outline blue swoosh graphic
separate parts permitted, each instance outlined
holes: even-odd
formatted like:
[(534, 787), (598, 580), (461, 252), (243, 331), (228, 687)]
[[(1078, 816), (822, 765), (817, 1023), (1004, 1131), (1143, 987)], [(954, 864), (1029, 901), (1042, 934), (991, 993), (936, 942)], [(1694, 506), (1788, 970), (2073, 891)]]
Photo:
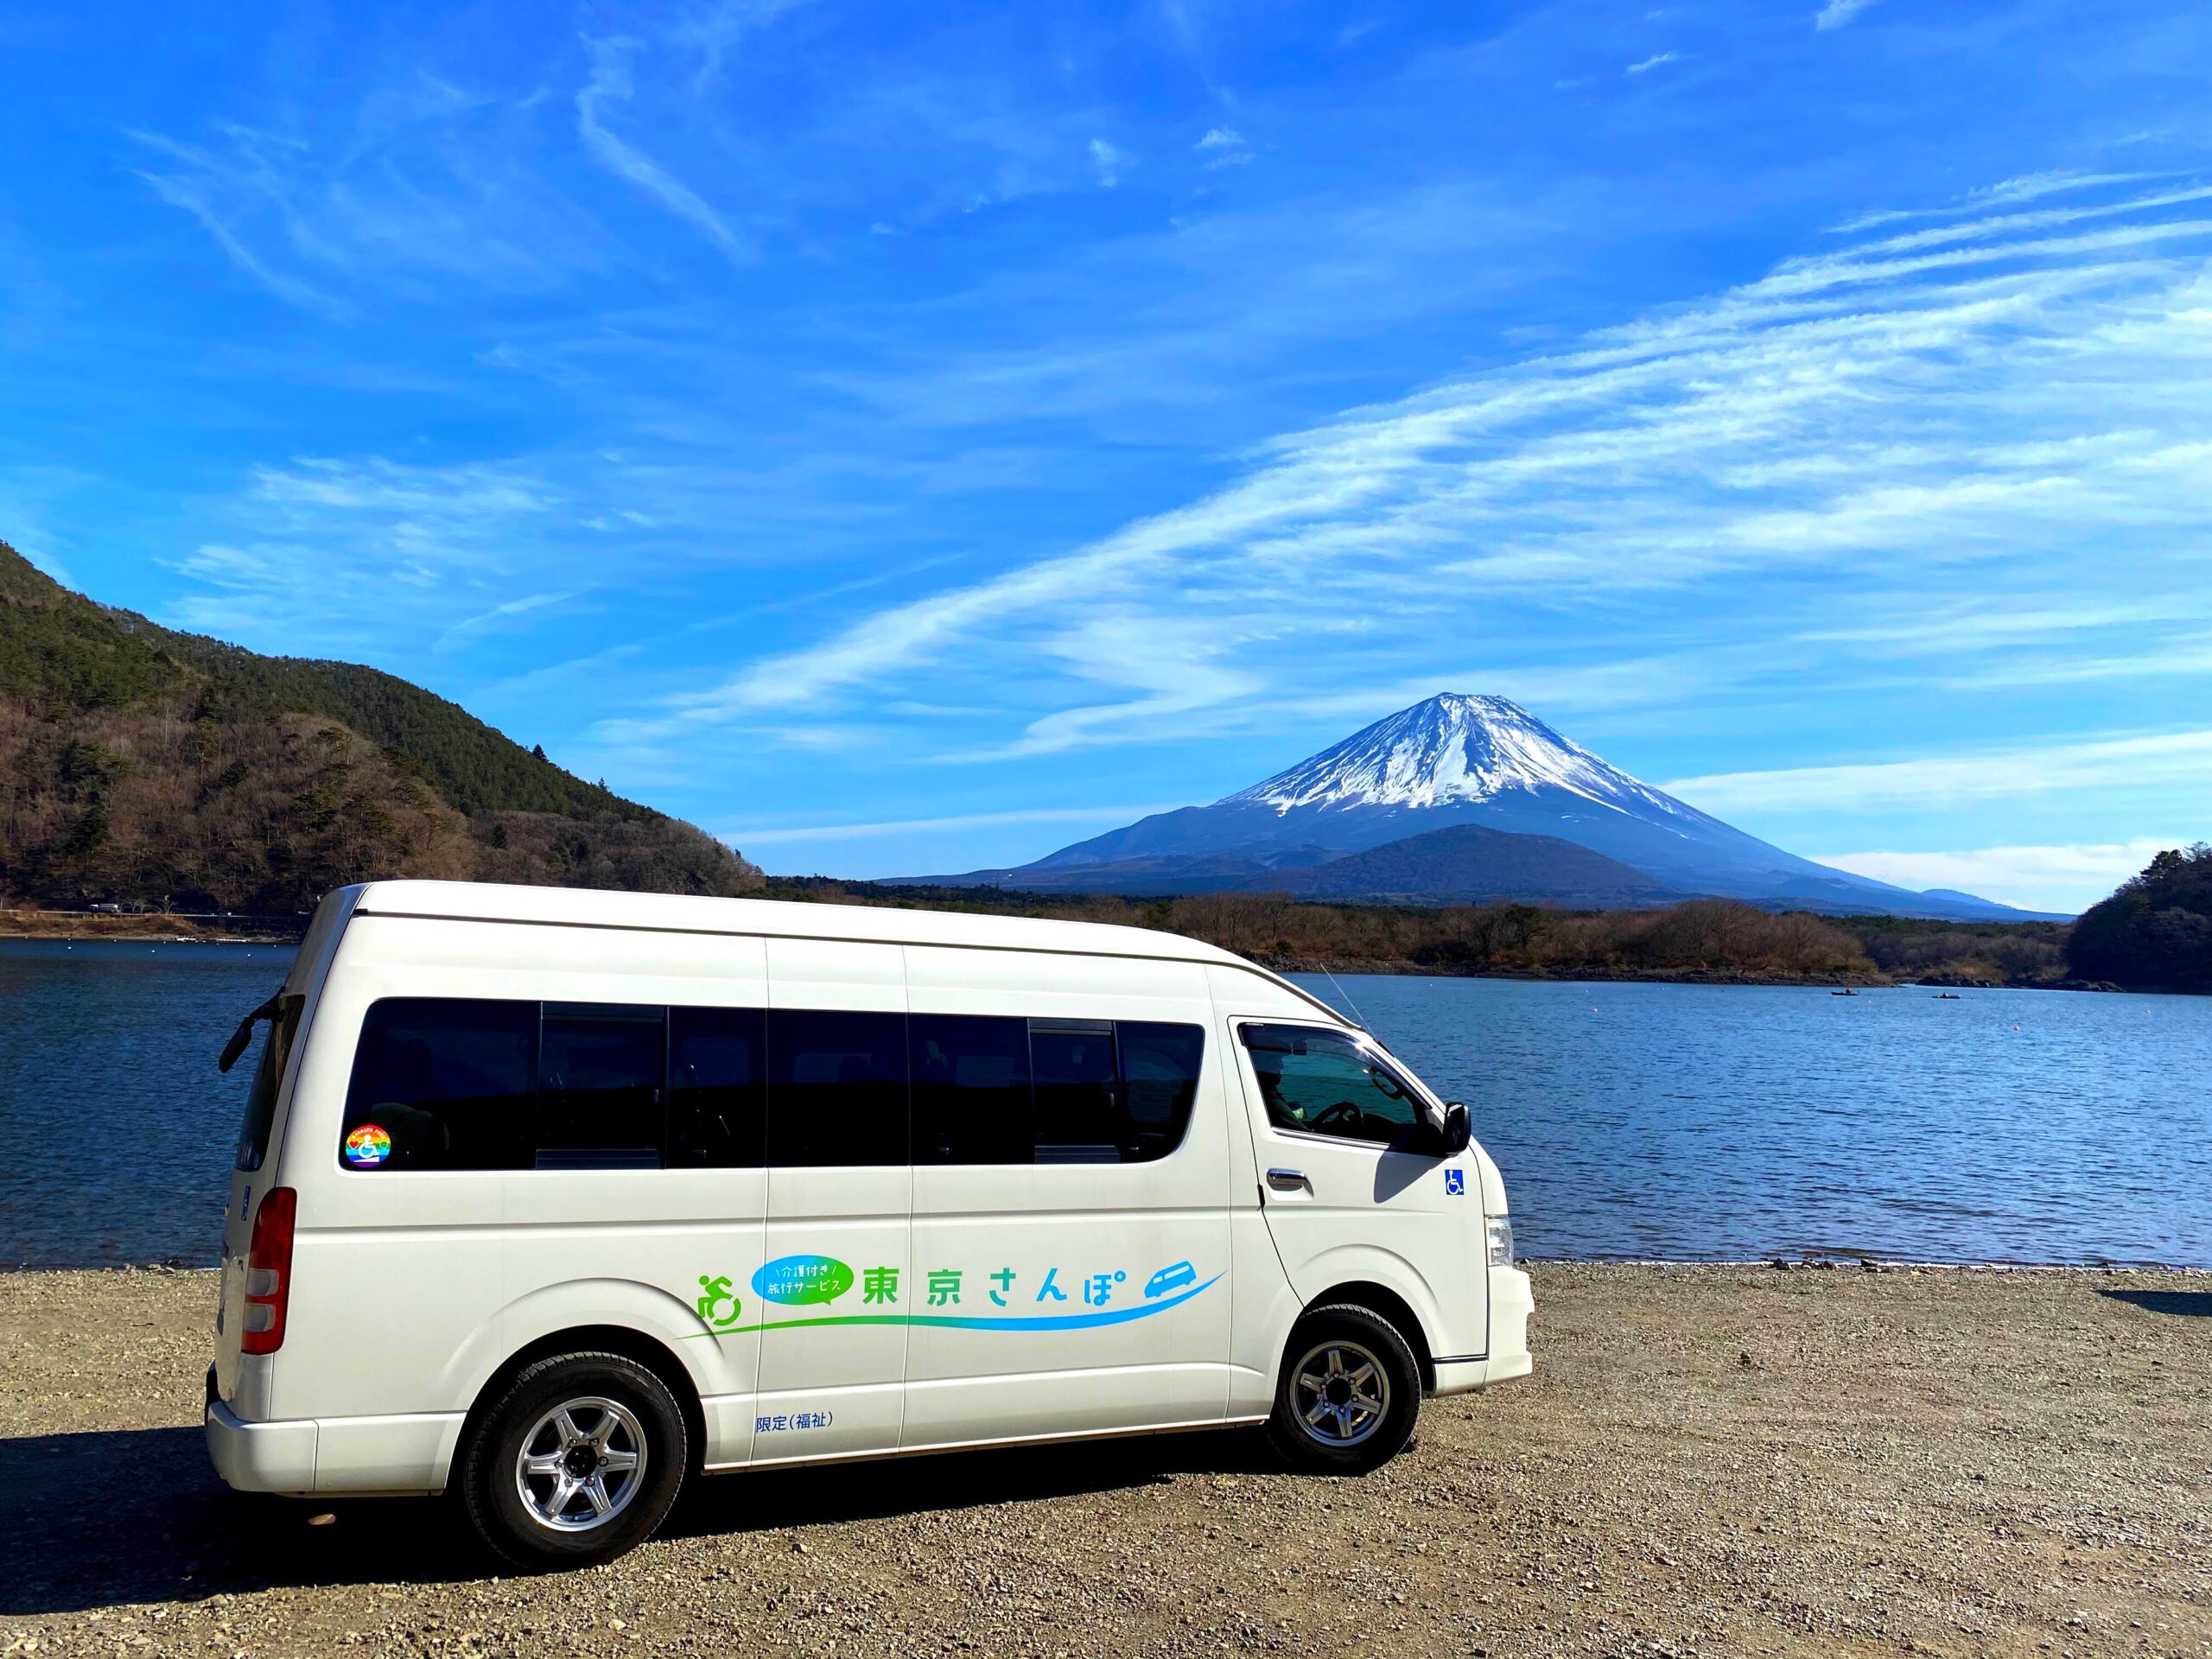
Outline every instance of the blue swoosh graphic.
[(1191, 1300), (1219, 1281), (1220, 1274), (1187, 1290), (1151, 1304), (1094, 1313), (1019, 1316), (956, 1316), (918, 1314), (908, 1316), (909, 1324), (967, 1329), (1071, 1330), (1121, 1324), (1156, 1314)]
[(901, 1325), (973, 1330), (1060, 1331), (1102, 1327), (1126, 1323), (1158, 1314), (1190, 1300), (1218, 1282), (1221, 1274), (1177, 1294), (1150, 1304), (1090, 1313), (997, 1316), (912, 1313), (833, 1313), (809, 1318), (767, 1321), (727, 1329), (708, 1330), (692, 1333), (694, 1338), (733, 1337), (778, 1330), (843, 1325)]

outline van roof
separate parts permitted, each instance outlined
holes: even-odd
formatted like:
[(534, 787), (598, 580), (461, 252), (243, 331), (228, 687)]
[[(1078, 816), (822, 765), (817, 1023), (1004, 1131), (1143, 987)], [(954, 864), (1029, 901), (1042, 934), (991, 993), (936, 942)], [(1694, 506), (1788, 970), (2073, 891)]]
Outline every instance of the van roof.
[(1149, 958), (1224, 965), (1261, 974), (1343, 1023), (1352, 1023), (1310, 994), (1232, 952), (1186, 937), (1147, 929), (1091, 923), (943, 911), (468, 882), (400, 880), (370, 882), (351, 889), (353, 914), (671, 931), (957, 945)]

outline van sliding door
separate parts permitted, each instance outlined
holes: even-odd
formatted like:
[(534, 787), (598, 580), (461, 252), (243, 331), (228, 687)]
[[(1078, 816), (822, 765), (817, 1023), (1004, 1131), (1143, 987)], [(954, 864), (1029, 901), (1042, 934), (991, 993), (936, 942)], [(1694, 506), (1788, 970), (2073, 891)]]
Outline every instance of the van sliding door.
[(908, 1339), (906, 1448), (1220, 1421), (1227, 1410), (1229, 1329), (1227, 1120), (1205, 1029), (1211, 1009), (1202, 969), (1171, 963), (908, 946), (910, 1059), (914, 1116), (914, 1267), (921, 1294)]
[(752, 1286), (761, 1323), (760, 1383), (753, 1445), (753, 1464), (895, 1449), (899, 1440), (910, 1312), (920, 1298), (912, 1269), (905, 988), (900, 950), (895, 945), (773, 938), (768, 940), (767, 1218), (765, 1260)]

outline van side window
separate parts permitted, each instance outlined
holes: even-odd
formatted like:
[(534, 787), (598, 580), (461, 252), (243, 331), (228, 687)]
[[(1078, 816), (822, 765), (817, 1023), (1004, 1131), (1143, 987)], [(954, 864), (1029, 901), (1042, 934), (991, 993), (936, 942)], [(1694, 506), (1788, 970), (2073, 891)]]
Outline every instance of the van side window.
[(1205, 1042), (1203, 1027), (1168, 1024), (918, 1014), (909, 1018), (915, 1161), (926, 1166), (1144, 1162), (1168, 1156), (1185, 1138), (1194, 1105)]
[(1201, 1027), (1147, 1022), (1118, 1022), (1116, 1028), (1128, 1126), (1128, 1154), (1136, 1160), (1149, 1160), (1166, 1156), (1181, 1143), (1192, 1116), (1203, 1059), (1205, 1033)]
[(1371, 1052), (1343, 1033), (1294, 1026), (1247, 1025), (1241, 1031), (1270, 1121), (1279, 1128), (1388, 1145), (1412, 1141), (1427, 1124), (1426, 1113), (1408, 1084)]
[(765, 1015), (762, 1010), (678, 1007), (669, 1010), (669, 1037), (667, 1162), (672, 1167), (761, 1167), (765, 1160), (766, 1079), (765, 1050)]
[(529, 1167), (535, 1159), (532, 1130), (539, 1011), (537, 1002), (396, 997), (374, 1002), (367, 1013), (349, 1083), (340, 1157), (346, 1167), (364, 1169), (507, 1169)]
[(1029, 1022), (1019, 1018), (917, 1014), (908, 1020), (916, 1162), (972, 1165), (1027, 1164), (1033, 1161), (1034, 1130), (1033, 1119)]
[(373, 1003), (365, 1020), (349, 1089), (339, 1158), (347, 1170), (612, 1169), (1140, 1162), (1166, 1157), (1183, 1141), (1193, 1109), (1205, 1041), (1202, 1027), (1157, 1023), (860, 1012), (547, 1003), (464, 999), (391, 998)]
[(1122, 1112), (1113, 1025), (1037, 1020), (1029, 1022), (1036, 1121), (1035, 1162), (1122, 1162), (1125, 1122)]
[(910, 1161), (906, 1016), (899, 1014), (771, 1009), (766, 1015), (768, 1055), (767, 1151), (772, 1166), (905, 1166)]
[(535, 1140), (537, 1168), (653, 1168), (662, 1164), (665, 1015), (659, 1007), (546, 1005), (543, 1008)]

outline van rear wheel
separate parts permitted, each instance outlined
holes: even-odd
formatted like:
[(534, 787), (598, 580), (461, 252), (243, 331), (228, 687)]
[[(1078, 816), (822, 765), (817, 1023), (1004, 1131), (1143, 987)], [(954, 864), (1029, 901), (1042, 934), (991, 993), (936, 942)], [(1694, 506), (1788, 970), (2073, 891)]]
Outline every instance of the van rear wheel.
[(1378, 1467), (1397, 1453), (1411, 1437), (1419, 1412), (1422, 1388), (1419, 1365), (1405, 1338), (1388, 1321), (1364, 1306), (1336, 1304), (1313, 1311), (1300, 1320), (1287, 1347), (1267, 1433), (1279, 1454), (1294, 1467), (1314, 1472), (1363, 1473)]
[(626, 1357), (609, 1353), (581, 1353), (550, 1357), (525, 1368), (487, 1410), (464, 1453), (459, 1488), (470, 1520), (492, 1548), (517, 1566), (535, 1568), (595, 1564), (620, 1555), (651, 1535), (671, 1508), (688, 1468), (690, 1454), (683, 1414), (664, 1383), (648, 1369)]

